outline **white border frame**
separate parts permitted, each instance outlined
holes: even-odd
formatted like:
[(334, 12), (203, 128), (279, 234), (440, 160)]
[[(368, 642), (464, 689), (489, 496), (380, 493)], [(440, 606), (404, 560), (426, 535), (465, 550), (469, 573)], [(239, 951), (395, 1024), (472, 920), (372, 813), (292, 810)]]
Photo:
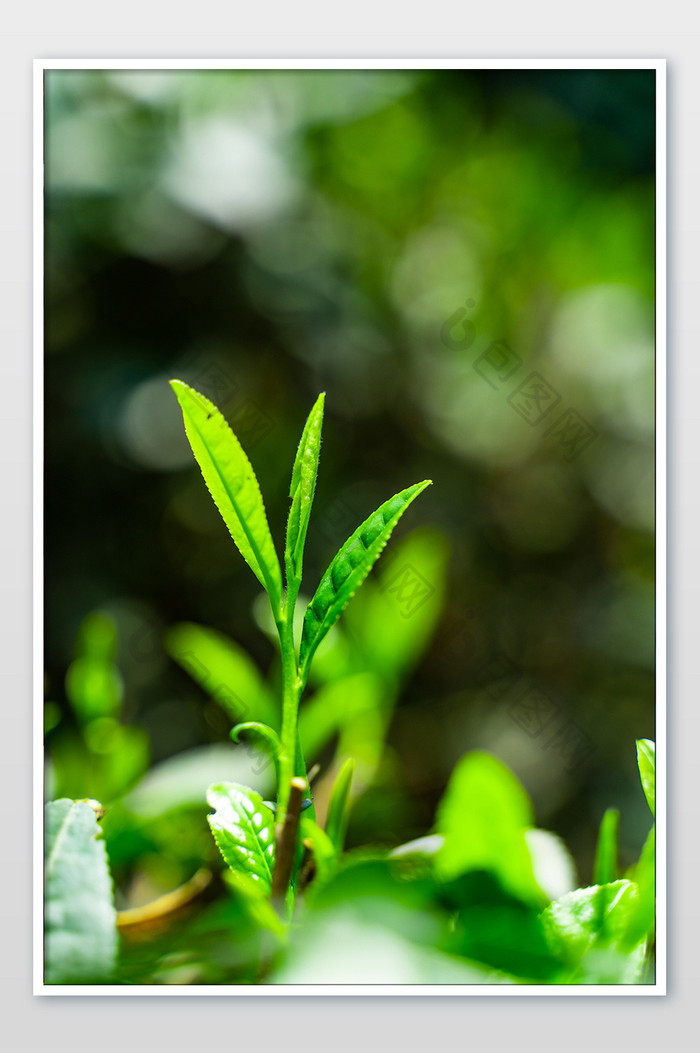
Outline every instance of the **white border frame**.
[[(77, 59), (34, 59), (33, 206), (33, 686), (33, 995), (201, 996), (414, 996), (602, 996), (666, 996), (667, 970), (666, 834), (667, 830), (667, 730), (666, 707), (667, 663), (667, 426), (666, 149), (666, 59), (596, 59), (316, 59), (288, 58), (272, 59)], [(361, 985), (199, 986), (45, 985), (43, 977), (43, 858), (44, 751), (43, 734), (44, 677), (43, 454), (44, 433), (44, 222), (44, 72), (57, 69), (215, 70), (220, 69), (648, 69), (656, 70), (656, 617), (656, 791), (657, 813), (656, 856), (656, 983), (652, 985), (526, 985), (515, 987), (496, 985)]]

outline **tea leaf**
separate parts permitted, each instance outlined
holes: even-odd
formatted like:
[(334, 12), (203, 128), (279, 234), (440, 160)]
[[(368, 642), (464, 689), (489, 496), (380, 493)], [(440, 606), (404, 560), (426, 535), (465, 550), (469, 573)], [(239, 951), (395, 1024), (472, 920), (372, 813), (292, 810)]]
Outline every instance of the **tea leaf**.
[(372, 673), (360, 673), (355, 675), (339, 678), (321, 687), (303, 706), (299, 715), (299, 733), (304, 755), (309, 760), (316, 758), (334, 735), (344, 733), (349, 726), (363, 722), (380, 708), (386, 689), (382, 681)]
[(351, 784), (356, 762), (352, 758), (348, 758), (344, 763), (337, 777), (332, 790), (329, 803), (326, 825), (326, 832), (337, 854), (342, 852), (348, 820), (348, 803)]
[(639, 907), (632, 933), (640, 939), (653, 933), (655, 925), (655, 915), (656, 911), (655, 894), (655, 824), (651, 829), (643, 847), (640, 857), (630, 876), (636, 882), (639, 892)]
[(282, 588), (281, 572), (268, 524), (259, 485), (253, 469), (238, 440), (220, 412), (208, 399), (179, 380), (171, 380), (171, 385), (182, 409), (186, 433), (206, 484), (239, 551), (269, 595), (275, 612), (280, 609)]
[(275, 853), (274, 816), (259, 794), (247, 788), (234, 783), (220, 783), (210, 787), (207, 793), (207, 802), (216, 811), (207, 817), (213, 836), (226, 863), (235, 871), (241, 871), (270, 893)]
[(398, 521), (409, 505), (432, 481), (427, 480), (409, 487), (388, 500), (361, 525), (341, 548), (323, 577), (305, 615), (300, 652), (300, 672), (303, 681), (316, 649), (365, 579), (381, 553)]
[(97, 837), (101, 834), (94, 809), (85, 802), (63, 799), (47, 803), (45, 810), (45, 983), (50, 984), (104, 983), (114, 968), (117, 950), (116, 915), (113, 903), (112, 885), (104, 842)]
[(276, 776), (276, 783), (279, 784), (280, 775), (279, 764), (280, 742), (279, 738), (275, 731), (267, 725), (257, 722), (246, 722), (236, 725), (230, 732), (231, 739), (235, 742), (239, 741), (241, 732), (245, 732), (247, 737), (251, 737), (260, 742), (263, 750), (268, 753), (273, 762)]
[(164, 639), (166, 651), (226, 712), (235, 723), (249, 717), (275, 727), (279, 724), (278, 709), (255, 664), (241, 647), (222, 633), (193, 623), (181, 623), (166, 631)]
[(526, 832), (532, 825), (532, 808), (526, 793), (513, 774), (496, 758), (484, 753), (474, 752), (463, 757), (455, 768), (437, 813), (437, 832), (445, 835), (445, 843), (436, 856), (437, 874), (448, 881), (470, 871), (487, 870), (497, 877), (503, 888), (526, 903), (542, 904), (544, 897), (534, 875), (532, 856), (527, 843)]
[(313, 407), (306, 422), (294, 463), (289, 495), (292, 499), (288, 521), (285, 551), (285, 563), (287, 582), (300, 582), (301, 578), (304, 546), (315, 490), (318, 468), (325, 397), (325, 393), (321, 393)]
[(655, 743), (647, 739), (637, 740), (637, 752), (639, 771), (643, 789), (651, 812), (655, 817)]
[(617, 882), (575, 890), (549, 905), (542, 915), (551, 949), (566, 961), (577, 982), (635, 983), (641, 970), (644, 943), (639, 939), (636, 922), (639, 910), (639, 893), (636, 885), (626, 879)]
[(604, 814), (600, 827), (595, 857), (593, 877), (595, 885), (603, 885), (616, 881), (618, 876), (617, 871), (619, 810), (610, 807)]
[(319, 882), (325, 882), (333, 872), (337, 856), (337, 852), (335, 846), (325, 831), (321, 829), (315, 821), (306, 815), (302, 815), (300, 821), (300, 833), (302, 842), (308, 842), (315, 862), (316, 872), (312, 889), (317, 892)]

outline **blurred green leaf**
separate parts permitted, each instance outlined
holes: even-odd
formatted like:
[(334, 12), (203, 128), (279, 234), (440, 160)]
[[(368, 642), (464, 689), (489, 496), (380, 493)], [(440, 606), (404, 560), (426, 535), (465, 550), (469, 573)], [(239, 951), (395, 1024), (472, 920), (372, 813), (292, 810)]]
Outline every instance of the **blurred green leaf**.
[(346, 614), (348, 630), (361, 650), (361, 658), (374, 670), (388, 677), (396, 677), (404, 673), (419, 661), (442, 615), (445, 596), (449, 547), (445, 539), (434, 530), (418, 529), (411, 533), (397, 545), (389, 563), (380, 570), (378, 583), (368, 579)]
[(70, 666), (66, 678), (66, 694), (80, 723), (85, 724), (94, 719), (118, 716), (123, 692), (122, 682), (115, 665), (117, 631), (113, 619), (100, 612), (96, 612), (87, 616), (81, 624), (76, 643), (76, 658)]
[(435, 984), (513, 984), (511, 978), (426, 945), (412, 942), (409, 936), (418, 920), (410, 911), (400, 908), (394, 912), (403, 926), (405, 934), (383, 927), (372, 917), (366, 918), (361, 909), (349, 905), (337, 907), (309, 920), (295, 937), (288, 953), (268, 982), (275, 985), (306, 984), (426, 985)]
[(325, 830), (329, 839), (335, 850), (337, 856), (343, 849), (348, 820), (350, 790), (356, 761), (352, 758), (348, 758), (343, 764), (333, 786), (330, 797)]
[(108, 980), (115, 966), (117, 949), (116, 914), (113, 903), (112, 885), (104, 843), (99, 839), (100, 833), (95, 812), (91, 806), (82, 802), (63, 799), (47, 803), (45, 810), (45, 878), (44, 916), (45, 922), (45, 983), (50, 984), (69, 984), (102, 983)]
[(115, 719), (104, 717), (92, 721), (85, 727), (83, 735), (72, 729), (63, 730), (53, 738), (50, 747), (50, 756), (54, 772), (56, 793), (61, 796), (76, 798), (91, 797), (110, 804), (128, 792), (147, 770), (150, 758), (150, 746), (148, 736), (142, 729), (118, 724)]
[(637, 741), (637, 752), (639, 771), (643, 789), (651, 812), (655, 817), (655, 744), (652, 740), (642, 739)]
[(165, 646), (167, 651), (226, 712), (235, 724), (244, 719), (257, 720), (274, 728), (279, 726), (278, 709), (256, 666), (249, 657), (233, 640), (214, 630), (191, 623), (180, 623), (165, 632)]
[(595, 885), (604, 885), (616, 881), (618, 877), (617, 867), (618, 845), (619, 811), (614, 808), (609, 808), (605, 812), (601, 822), (597, 844), (593, 875)]
[(573, 978), (585, 982), (633, 983), (639, 977), (643, 952), (637, 933), (635, 924), (639, 908), (639, 893), (636, 885), (624, 879), (605, 885), (576, 890), (548, 906), (542, 914), (551, 947), (565, 961)]
[(474, 752), (463, 757), (455, 767), (445, 794), (437, 809), (437, 829), (446, 839), (436, 858), (436, 873), (445, 881), (472, 870), (486, 870), (497, 876), (503, 887), (525, 902), (542, 904), (544, 896), (535, 878), (532, 859), (525, 835), (528, 828), (532, 826), (532, 809), (527, 795), (513, 774), (497, 759), (485, 753)]
[(218, 743), (193, 748), (160, 762), (151, 769), (143, 779), (123, 801), (124, 806), (134, 815), (144, 819), (154, 819), (181, 808), (204, 808), (207, 788), (217, 779), (240, 783), (249, 783), (266, 793), (272, 782), (270, 765), (261, 765), (260, 760), (267, 760), (258, 753), (251, 754), (244, 748), (225, 743)]
[(216, 811), (207, 817), (212, 833), (225, 861), (232, 870), (242, 872), (270, 893), (275, 856), (275, 825), (274, 814), (264, 803), (261, 796), (248, 788), (234, 783), (220, 783), (210, 787), (207, 793), (208, 804)]
[(655, 926), (656, 904), (655, 859), (655, 824), (650, 831), (644, 845), (639, 859), (632, 872), (632, 878), (637, 886), (639, 895), (638, 910), (632, 932), (639, 939), (653, 937)]
[(525, 837), (531, 856), (535, 879), (538, 885), (550, 899), (556, 899), (577, 887), (577, 881), (575, 863), (563, 840), (551, 832), (537, 828), (526, 830)]
[(273, 610), (279, 612), (281, 606), (282, 584), (280, 566), (271, 535), (258, 482), (253, 469), (239, 442), (221, 413), (208, 399), (179, 380), (170, 382), (182, 409), (187, 436), (207, 486), (239, 551), (269, 595)]
[(431, 482), (426, 480), (402, 491), (387, 501), (362, 524), (344, 544), (323, 576), (305, 615), (299, 659), (300, 672), (303, 679), (307, 675), (309, 665), (318, 646), (329, 630), (335, 623), (378, 559), (397, 523), (410, 504)]
[(285, 551), (285, 562), (287, 583), (300, 582), (301, 578), (304, 547), (315, 490), (321, 441), (325, 393), (321, 393), (318, 398), (307, 419), (294, 463), (289, 495), (292, 499), (287, 528)]
[(268, 897), (267, 890), (263, 882), (256, 882), (251, 875), (230, 867), (224, 874), (224, 881), (233, 892), (247, 915), (254, 924), (280, 937), (284, 936), (286, 929), (272, 905)]
[(336, 847), (326, 831), (322, 830), (315, 821), (308, 816), (302, 814), (300, 822), (300, 834), (302, 842), (309, 842), (313, 859), (315, 864), (315, 872), (311, 891), (312, 895), (316, 894), (319, 888), (329, 877), (332, 873), (338, 854)]
[(381, 679), (370, 673), (357, 673), (331, 682), (321, 687), (309, 700), (302, 703), (299, 719), (299, 732), (305, 758), (313, 759), (334, 735), (365, 717), (374, 713), (381, 707), (385, 691)]

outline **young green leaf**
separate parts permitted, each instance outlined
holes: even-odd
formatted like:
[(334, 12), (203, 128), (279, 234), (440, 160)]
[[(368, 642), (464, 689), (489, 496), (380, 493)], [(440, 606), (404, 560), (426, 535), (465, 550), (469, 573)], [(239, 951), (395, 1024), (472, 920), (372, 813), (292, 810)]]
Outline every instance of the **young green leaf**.
[(595, 885), (604, 885), (616, 881), (618, 876), (617, 871), (618, 843), (619, 811), (614, 808), (609, 808), (605, 812), (601, 822), (596, 851), (593, 876)]
[(260, 882), (256, 882), (247, 874), (229, 868), (223, 874), (223, 881), (233, 892), (241, 908), (255, 926), (269, 931), (282, 940), (286, 938), (287, 929), (272, 906), (268, 897)]
[(330, 798), (326, 823), (326, 832), (334, 848), (336, 855), (340, 854), (343, 848), (348, 819), (348, 803), (350, 788), (355, 767), (355, 760), (349, 757), (342, 766), (334, 784)]
[(379, 557), (398, 521), (411, 503), (432, 481), (427, 480), (407, 488), (388, 500), (361, 525), (341, 548), (323, 577), (305, 615), (299, 662), (301, 678), (305, 680), (310, 663), (317, 648), (364, 580)]
[(643, 847), (640, 857), (631, 875), (639, 890), (639, 908), (632, 934), (640, 939), (650, 936), (654, 932), (656, 907), (655, 898), (655, 824), (651, 829)]
[(253, 661), (241, 647), (222, 633), (193, 623), (180, 623), (165, 631), (164, 642), (166, 651), (226, 712), (235, 723), (249, 717), (274, 727), (279, 725), (278, 707)]
[(62, 799), (48, 803), (45, 810), (45, 983), (51, 984), (101, 983), (108, 978), (115, 965), (117, 949), (116, 916), (113, 901), (112, 885), (104, 843), (101, 839), (95, 811), (89, 803)]
[(542, 915), (549, 943), (553, 951), (567, 963), (573, 977), (579, 982), (591, 982), (591, 976), (598, 976), (596, 982), (635, 983), (642, 967), (643, 941), (638, 935), (636, 922), (639, 909), (639, 891), (635, 884), (626, 880), (619, 880), (613, 883), (576, 890), (549, 905)]
[(248, 736), (261, 743), (263, 748), (270, 756), (274, 765), (276, 777), (276, 783), (279, 784), (280, 775), (279, 764), (280, 742), (279, 737), (273, 729), (264, 724), (257, 722), (247, 722), (236, 725), (230, 732), (230, 737), (234, 742), (238, 742), (242, 731)]
[(270, 532), (258, 482), (252, 467), (238, 440), (220, 412), (208, 399), (179, 380), (171, 380), (171, 385), (182, 409), (186, 433), (206, 484), (239, 551), (269, 595), (274, 611), (279, 611), (281, 605), (282, 583), (279, 563)]
[(471, 871), (480, 870), (491, 871), (506, 891), (528, 904), (542, 905), (546, 899), (536, 880), (532, 857), (525, 834), (533, 824), (532, 806), (525, 791), (513, 774), (493, 756), (480, 752), (473, 752), (463, 757), (456, 766), (437, 812), (437, 832), (444, 835), (445, 840), (436, 857), (436, 872), (442, 880), (449, 881)]
[(338, 854), (335, 846), (326, 832), (320, 828), (312, 818), (306, 815), (302, 815), (300, 821), (300, 835), (303, 843), (307, 842), (312, 854), (315, 863), (316, 873), (314, 880), (314, 892), (318, 887), (318, 882), (325, 882), (333, 872)]
[(301, 580), (303, 553), (315, 490), (318, 468), (325, 397), (325, 393), (321, 393), (313, 407), (306, 422), (294, 463), (289, 495), (292, 499), (287, 528), (285, 552), (285, 566), (288, 585), (294, 581), (298, 586)]
[(221, 783), (211, 786), (207, 792), (207, 803), (216, 811), (207, 817), (213, 836), (226, 863), (235, 871), (241, 871), (265, 889), (266, 893), (270, 892), (275, 855), (274, 816), (259, 794), (247, 788), (234, 783)]
[(647, 739), (637, 740), (637, 749), (638, 765), (643, 789), (651, 812), (655, 817), (655, 743)]

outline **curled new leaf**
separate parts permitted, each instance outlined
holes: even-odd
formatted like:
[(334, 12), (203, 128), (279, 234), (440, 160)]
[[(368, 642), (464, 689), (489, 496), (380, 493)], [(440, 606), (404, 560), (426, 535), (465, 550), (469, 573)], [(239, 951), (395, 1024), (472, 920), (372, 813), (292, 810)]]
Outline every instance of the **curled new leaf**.
[(409, 505), (432, 481), (427, 480), (409, 487), (388, 500), (361, 525), (341, 548), (323, 577), (305, 615), (300, 652), (300, 674), (304, 681), (316, 649), (365, 579), (384, 548), (394, 528)]
[(220, 412), (208, 399), (179, 380), (171, 380), (171, 385), (182, 409), (186, 433), (206, 484), (239, 551), (269, 595), (274, 610), (278, 611), (281, 604), (282, 583), (280, 566), (271, 535), (258, 482), (252, 467), (238, 440)]
[(294, 581), (300, 583), (304, 547), (317, 479), (325, 396), (322, 392), (313, 407), (306, 422), (297, 453), (293, 469), (289, 495), (292, 499), (288, 521), (285, 554), (285, 564), (288, 584)]
[(247, 722), (236, 725), (230, 732), (230, 736), (234, 742), (239, 742), (241, 732), (245, 732), (247, 737), (257, 740), (265, 751), (269, 754), (274, 764), (277, 784), (279, 784), (279, 764), (280, 742), (279, 737), (273, 729), (264, 724), (257, 722)]

